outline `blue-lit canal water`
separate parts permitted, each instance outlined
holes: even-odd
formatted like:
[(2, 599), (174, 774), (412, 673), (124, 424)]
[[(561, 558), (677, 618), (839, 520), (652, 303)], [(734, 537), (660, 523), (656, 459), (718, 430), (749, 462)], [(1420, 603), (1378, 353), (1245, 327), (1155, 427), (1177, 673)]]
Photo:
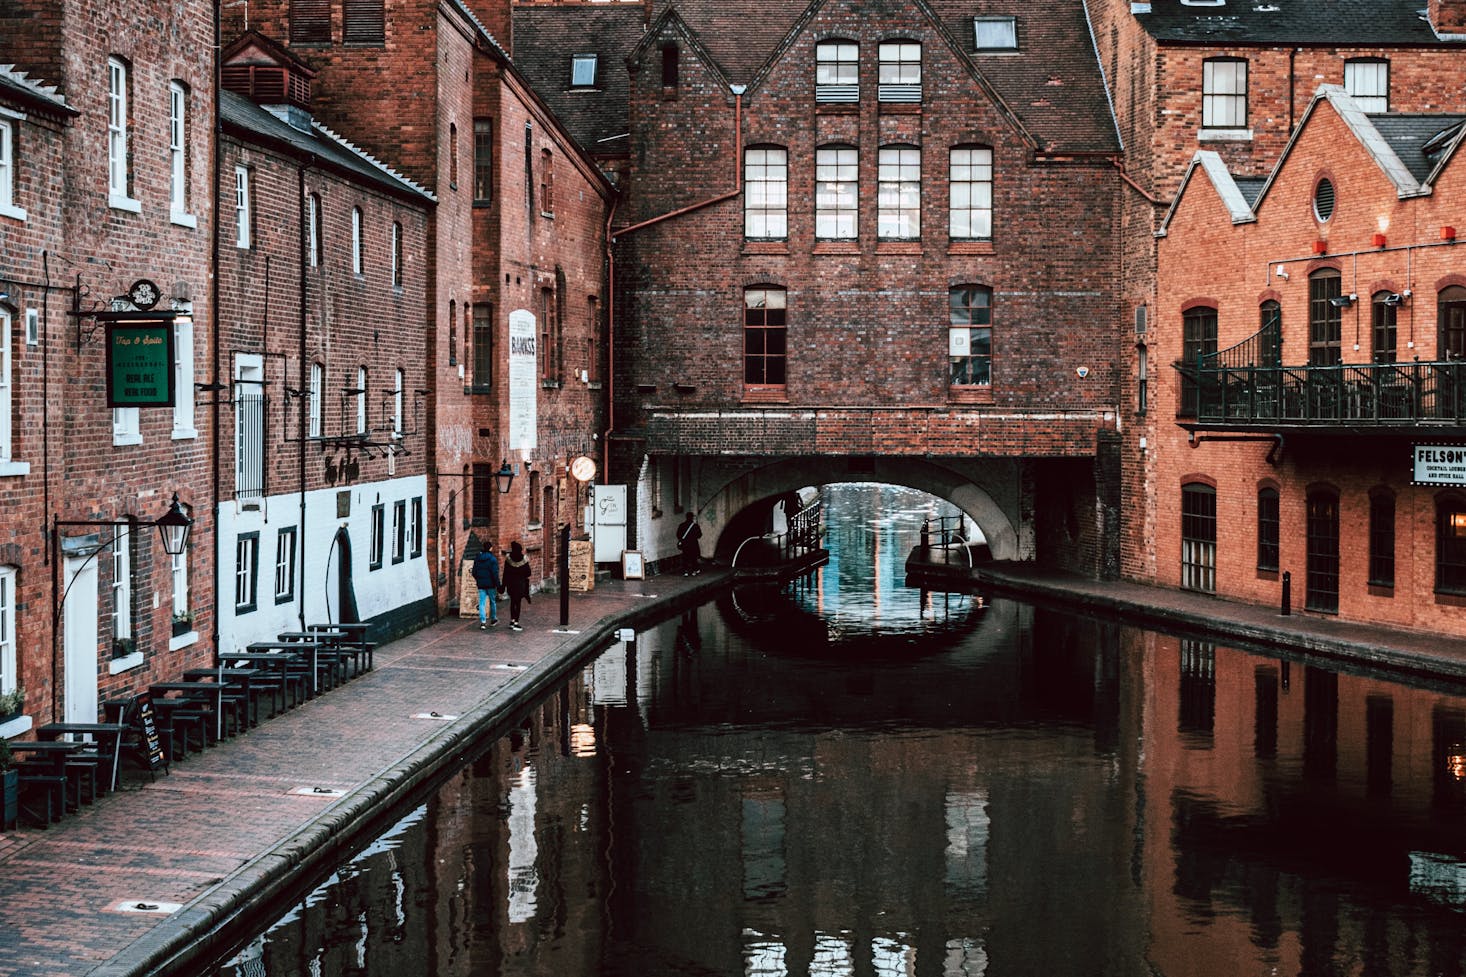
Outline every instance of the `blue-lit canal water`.
[(1425, 680), (1400, 681), (1000, 600), (906, 589), (902, 565), (935, 501), (898, 488), (859, 485), (825, 488), (831, 559), (812, 582), (782, 595), (742, 589), (608, 649), (527, 714), (527, 718), (212, 973), (223, 976), (667, 975), (992, 977), (1290, 975), (1461, 975), (1466, 968), (1466, 702), (1461, 688)]

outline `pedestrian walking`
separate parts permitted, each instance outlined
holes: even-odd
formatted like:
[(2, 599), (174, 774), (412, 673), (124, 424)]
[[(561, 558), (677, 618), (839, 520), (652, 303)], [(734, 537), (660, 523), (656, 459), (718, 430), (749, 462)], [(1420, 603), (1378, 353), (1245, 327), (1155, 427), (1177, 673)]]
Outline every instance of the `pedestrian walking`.
[(687, 511), (683, 522), (678, 526), (677, 535), (678, 545), (682, 555), (682, 575), (687, 576), (700, 573), (700, 540), (703, 533), (696, 522), (693, 511)]
[[(478, 609), (479, 625), (481, 630), (497, 625), (497, 592), (501, 585), (499, 562), (491, 547), (486, 546), (475, 558), (471, 570), (478, 589)], [(488, 612), (487, 620), (485, 615), (486, 607)]]
[(530, 582), (531, 574), (529, 562), (519, 541), (514, 541), (507, 556), (502, 575), (501, 592), (507, 592), (510, 603), (510, 628), (515, 631), (522, 631), (520, 623), (521, 602), (530, 601)]

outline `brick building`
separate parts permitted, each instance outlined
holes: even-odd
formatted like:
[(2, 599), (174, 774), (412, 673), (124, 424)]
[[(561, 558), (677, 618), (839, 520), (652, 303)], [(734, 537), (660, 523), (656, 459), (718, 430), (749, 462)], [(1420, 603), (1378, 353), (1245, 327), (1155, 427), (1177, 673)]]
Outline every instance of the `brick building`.
[(1165, 584), (1264, 603), (1282, 602), (1287, 575), (1291, 610), (1459, 634), (1466, 595), (1466, 478), (1457, 456), (1466, 457), (1460, 430), (1466, 407), (1460, 358), (1466, 351), (1466, 268), (1455, 245), (1456, 228), (1466, 224), (1460, 151), (1466, 113), (1373, 113), (1340, 86), (1324, 85), (1301, 114), (1299, 128), (1273, 171), (1263, 181), (1235, 176), (1212, 151), (1198, 151), (1161, 229), (1155, 315), (1149, 339), (1154, 364), (1149, 402), (1156, 420), (1146, 451), (1154, 486), (1154, 578)]
[[(195, 405), (195, 380), (213, 355), (210, 259), (213, 218), (213, 5), (197, 0), (148, 5), (156, 17), (93, 0), (18, 0), (0, 7), (0, 61), (9, 64), (0, 83), (0, 308), (4, 372), (0, 382), (0, 660), (0, 690), (26, 689), (23, 713), (0, 724), (0, 735), (12, 736), (50, 720), (94, 721), (101, 702), (212, 660), (214, 524), (210, 477), (211, 417)], [(175, 495), (194, 521), (187, 551), (170, 559), (153, 528)]]
[(514, 9), (513, 54), (585, 146), (627, 146), (622, 159), (625, 200), (614, 221), (614, 412), (606, 450), (611, 481), (632, 487), (631, 541), (654, 560), (673, 552), (676, 512), (696, 508), (722, 555), (762, 527), (767, 502), (798, 486), (834, 480), (877, 480), (961, 494), (999, 556), (1042, 559), (1096, 573), (1112, 563), (1117, 492), (1108, 476), (1120, 378), (1111, 366), (1118, 307), (1114, 234), (1119, 182), (1111, 161), (1118, 149), (1082, 8), (1076, 4), (1034, 19), (1018, 4), (963, 5), (919, 2), (690, 3), (618, 6), (518, 4)]
[(219, 455), (220, 649), (231, 650), (324, 620), (370, 620), (378, 637), (399, 633), (437, 618), (424, 542), (428, 500), (424, 356), (428, 283), (427, 229), (434, 198), (423, 189), (312, 121), (310, 97), (313, 73), (277, 43), (252, 31), (231, 42), (222, 53), (219, 342), (218, 349)]

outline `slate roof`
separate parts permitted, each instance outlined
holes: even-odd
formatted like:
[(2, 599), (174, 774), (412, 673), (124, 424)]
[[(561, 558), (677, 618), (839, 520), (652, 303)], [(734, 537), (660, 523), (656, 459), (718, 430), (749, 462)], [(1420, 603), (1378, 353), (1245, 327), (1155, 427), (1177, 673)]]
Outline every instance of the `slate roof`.
[(1249, 209), (1255, 205), (1261, 192), (1267, 181), (1267, 177), (1233, 177), (1233, 181), (1246, 203)]
[(394, 171), (387, 165), (373, 158), (340, 136), (317, 124), (308, 132), (291, 125), (252, 101), (228, 90), (220, 90), (219, 107), (222, 122), (226, 130), (281, 147), (297, 155), (313, 155), (319, 163), (399, 197), (404, 197), (425, 205), (436, 201), (431, 192)]
[[(927, 0), (937, 20), (1044, 148), (1056, 152), (1117, 152), (1119, 144), (1081, 0), (1067, 0), (1042, 7), (1019, 0)], [(588, 152), (625, 151), (627, 147), (615, 139), (628, 131), (626, 57), (643, 39), (647, 13), (641, 4), (537, 5), (515, 6), (513, 62)], [(749, 85), (805, 16), (812, 0), (676, 0), (674, 9), (731, 84)], [(1021, 50), (1016, 54), (977, 55), (974, 51), (973, 16), (1010, 14), (1016, 18)], [(597, 91), (569, 90), (570, 58), (577, 53), (599, 54)], [(666, 8), (667, 0), (656, 0), (653, 20)], [(910, 5), (913, 22), (924, 16), (914, 1)]]
[(1179, 0), (1152, 0), (1150, 14), (1136, 14), (1136, 22), (1159, 41), (1214, 45), (1339, 45), (1358, 46), (1434, 44), (1442, 43), (1424, 16), (1425, 0), (1225, 0), (1220, 5), (1186, 6)]
[(78, 112), (66, 103), (65, 97), (59, 93), (56, 87), (31, 79), (26, 72), (18, 70), (13, 64), (0, 64), (0, 97), (55, 116), (77, 116)]
[(1430, 180), (1448, 148), (1453, 144), (1466, 120), (1466, 115), (1422, 114), (1372, 114), (1367, 117), (1395, 152), (1417, 182), (1423, 184)]

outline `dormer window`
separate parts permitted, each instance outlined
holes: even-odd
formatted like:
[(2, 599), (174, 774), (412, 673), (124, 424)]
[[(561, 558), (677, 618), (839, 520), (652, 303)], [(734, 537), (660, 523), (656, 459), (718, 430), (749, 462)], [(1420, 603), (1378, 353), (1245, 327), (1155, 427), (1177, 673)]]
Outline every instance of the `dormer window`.
[(1018, 49), (1015, 18), (1011, 17), (974, 17), (975, 45), (976, 51), (993, 51), (1014, 50)]
[(572, 56), (571, 73), (571, 86), (575, 88), (586, 88), (595, 87), (598, 62), (598, 55), (593, 54), (577, 54)]

